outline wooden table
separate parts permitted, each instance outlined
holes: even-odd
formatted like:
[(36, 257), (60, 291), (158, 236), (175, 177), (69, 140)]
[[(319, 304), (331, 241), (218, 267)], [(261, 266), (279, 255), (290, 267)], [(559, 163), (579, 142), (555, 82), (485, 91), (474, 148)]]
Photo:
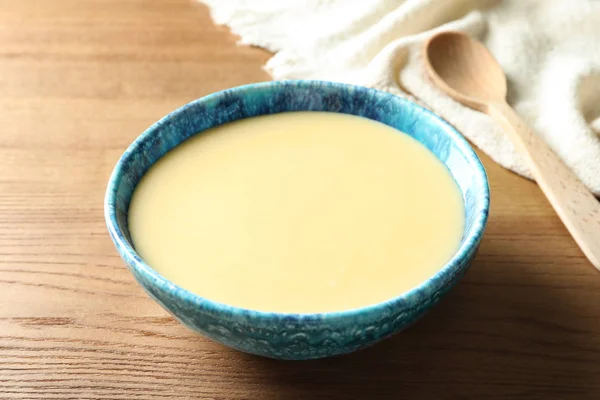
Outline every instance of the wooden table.
[(259, 49), (235, 46), (236, 39), (226, 29), (213, 27), (206, 8), (186, 0), (0, 0), (0, 399), (163, 399), (167, 398), (260, 399), (498, 399), (519, 397), (530, 399), (600, 399), (600, 274), (586, 261), (534, 184), (506, 171), (483, 156), (493, 191), (491, 218), (479, 255), (464, 280), (435, 310), (409, 330), (370, 349), (348, 356), (311, 362), (281, 362), (238, 353), (190, 333), (147, 297), (120, 261), (106, 233), (102, 205), (106, 182), (116, 161), (128, 144), (155, 120), (183, 104), (211, 92), (236, 85), (270, 79), (260, 68), (270, 55)]

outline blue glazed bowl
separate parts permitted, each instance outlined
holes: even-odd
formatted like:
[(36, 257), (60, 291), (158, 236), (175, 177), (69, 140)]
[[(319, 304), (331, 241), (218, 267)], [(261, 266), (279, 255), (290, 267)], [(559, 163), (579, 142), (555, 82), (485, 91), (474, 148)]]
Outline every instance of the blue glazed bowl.
[[(117, 164), (109, 181), (105, 199), (105, 217), (110, 235), (119, 253), (137, 280), (153, 299), (186, 326), (216, 341), (245, 352), (281, 359), (313, 359), (347, 353), (366, 347), (404, 329), (423, 315), (464, 275), (475, 255), (485, 228), (489, 207), (489, 189), (484, 168), (468, 143), (454, 128), (424, 108), (394, 95), (362, 87), (319, 81), (279, 81), (242, 86), (207, 96), (186, 105), (165, 117), (145, 131), (125, 152)], [(233, 307), (200, 297), (170, 282), (144, 263), (132, 245), (128, 229), (128, 208), (133, 191), (143, 174), (163, 155), (188, 138), (211, 127), (244, 118), (265, 114), (304, 110), (338, 112), (357, 115), (381, 122), (405, 132), (423, 144), (447, 166), (461, 190), (466, 210), (465, 230), (460, 247), (454, 256), (439, 272), (417, 287), (383, 303), (346, 311), (317, 314), (288, 314), (261, 312)]]

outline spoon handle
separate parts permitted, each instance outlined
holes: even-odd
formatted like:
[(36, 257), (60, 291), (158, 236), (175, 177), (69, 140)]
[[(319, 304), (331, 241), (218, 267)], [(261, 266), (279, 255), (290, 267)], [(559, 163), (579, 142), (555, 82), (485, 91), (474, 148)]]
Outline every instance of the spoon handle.
[(600, 203), (588, 189), (551, 149), (546, 143), (537, 136), (507, 103), (494, 103), (489, 105), (489, 114), (507, 127), (514, 145), (522, 151), (537, 182), (570, 233), (583, 252), (594, 266), (600, 270)]

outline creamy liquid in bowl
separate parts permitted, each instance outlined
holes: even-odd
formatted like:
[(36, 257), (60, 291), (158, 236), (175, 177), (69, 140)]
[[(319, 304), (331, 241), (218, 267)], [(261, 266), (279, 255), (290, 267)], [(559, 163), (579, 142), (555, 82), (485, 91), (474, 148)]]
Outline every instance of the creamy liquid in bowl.
[(135, 190), (129, 209), (129, 229), (136, 250), (148, 265), (176, 284), (208, 299), (239, 307), (263, 311), (298, 313), (340, 311), (369, 305), (390, 299), (419, 285), (439, 271), (458, 249), (464, 229), (464, 208), (461, 192), (446, 167), (421, 144), (409, 136), (381, 123), (350, 115), (321, 112), (290, 112), (246, 119), (213, 128), (191, 138), (162, 157), (143, 177)]

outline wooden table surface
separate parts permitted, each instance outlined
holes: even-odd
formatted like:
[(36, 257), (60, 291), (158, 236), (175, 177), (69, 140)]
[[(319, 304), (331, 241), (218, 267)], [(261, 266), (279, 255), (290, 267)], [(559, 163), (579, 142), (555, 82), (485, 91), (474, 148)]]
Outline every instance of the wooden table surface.
[(439, 306), (409, 330), (367, 350), (345, 357), (305, 362), (282, 362), (242, 354), (197, 336), (178, 324), (143, 292), (121, 262), (108, 237), (103, 218), (103, 194), (111, 169), (126, 146), (155, 120), (187, 102), (214, 91), (241, 84), (270, 79), (260, 68), (270, 55), (262, 50), (234, 45), (236, 40), (225, 28), (214, 27), (205, 8), (189, 0), (0, 0), (0, 399), (162, 399), (166, 398), (259, 399), (499, 399), (508, 398), (547, 399), (600, 399), (600, 274), (586, 261), (534, 184), (506, 171), (483, 156), (493, 190), (491, 216), (481, 250), (470, 272)]

